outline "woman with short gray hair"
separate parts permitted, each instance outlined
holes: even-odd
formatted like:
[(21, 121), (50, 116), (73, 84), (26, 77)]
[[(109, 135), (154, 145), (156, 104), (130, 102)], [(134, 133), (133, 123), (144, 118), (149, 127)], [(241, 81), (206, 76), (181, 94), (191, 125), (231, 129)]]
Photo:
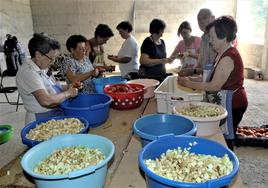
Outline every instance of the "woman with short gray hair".
[(26, 109), (26, 118), (25, 120), (26, 124), (39, 119), (59, 115), (63, 115), (62, 111), (56, 107), (63, 101), (77, 95), (78, 89), (73, 87), (72, 85), (67, 86), (63, 86), (56, 82), (53, 75), (48, 75), (47, 72), (49, 66), (54, 63), (55, 59), (59, 53), (60, 45), (58, 41), (44, 33), (34, 34), (34, 36), (30, 40), (28, 44), (28, 48), (31, 56), (31, 59), (22, 64), (17, 74), (16, 79), (17, 87), (24, 104), (24, 108)]

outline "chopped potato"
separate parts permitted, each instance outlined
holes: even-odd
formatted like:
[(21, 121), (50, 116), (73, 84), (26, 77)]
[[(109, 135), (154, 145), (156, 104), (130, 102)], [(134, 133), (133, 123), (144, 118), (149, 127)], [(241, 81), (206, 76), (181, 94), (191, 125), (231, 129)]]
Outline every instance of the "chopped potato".
[(98, 164), (99, 163), (105, 159), (105, 157), (103, 153), (97, 149), (92, 149), (82, 146), (74, 146), (70, 147), (66, 147), (61, 149), (56, 150), (43, 161), (39, 162), (39, 163), (34, 170), (35, 172), (46, 175), (59, 175), (66, 174), (73, 171), (81, 169)]
[(219, 107), (215, 106), (206, 106), (190, 104), (189, 106), (181, 108), (176, 111), (184, 115), (192, 117), (215, 117), (223, 114), (223, 112)]
[(36, 128), (30, 130), (26, 137), (27, 138), (31, 140), (42, 141), (50, 139), (51, 137), (63, 134), (72, 134), (79, 133), (85, 126), (79, 119), (75, 118), (66, 118), (62, 120), (57, 120), (53, 119), (41, 124), (37, 125)]
[[(190, 147), (186, 149), (181, 149), (179, 146), (178, 149), (168, 150), (159, 157), (154, 160), (151, 159), (145, 160), (145, 165), (152, 171), (156, 174), (163, 177), (171, 180), (192, 183), (200, 183), (205, 182), (212, 179), (215, 179), (228, 174), (233, 170), (233, 164), (230, 160), (226, 153), (223, 157), (219, 157), (208, 155), (189, 153)], [(196, 144), (190, 144), (190, 146), (194, 146)]]

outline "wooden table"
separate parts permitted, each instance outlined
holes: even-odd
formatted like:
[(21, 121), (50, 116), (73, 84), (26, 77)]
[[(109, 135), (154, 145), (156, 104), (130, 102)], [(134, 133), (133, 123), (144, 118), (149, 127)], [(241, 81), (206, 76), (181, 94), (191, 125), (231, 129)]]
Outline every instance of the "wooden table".
[[(109, 118), (104, 124), (98, 127), (90, 129), (90, 134), (96, 134), (104, 136), (112, 140), (115, 145), (116, 150), (115, 155), (113, 159), (109, 164), (109, 168), (107, 176), (106, 181), (105, 187), (110, 188), (123, 188), (128, 187), (145, 188), (146, 186), (145, 181), (139, 170), (138, 165), (138, 154), (141, 148), (141, 145), (139, 141), (136, 137), (132, 135), (132, 125), (134, 121), (143, 115), (149, 114), (156, 113), (156, 99), (151, 99), (149, 100), (145, 100), (139, 108), (131, 110), (122, 111), (111, 109)], [(21, 155), (14, 158), (14, 160), (0, 170), (0, 187), (8, 187), (31, 188), (36, 186), (32, 182), (25, 178), (20, 163), (21, 157), (23, 156), (23, 152)], [(239, 175), (234, 181), (231, 187), (238, 188), (243, 187), (243, 184)], [(224, 137), (220, 134), (214, 135), (210, 138), (219, 142), (225, 144)]]
[[(146, 188), (146, 184), (143, 173), (139, 170), (138, 163), (138, 154), (141, 148), (141, 144), (137, 137), (133, 135), (121, 162), (118, 168), (115, 173), (110, 185), (107, 187), (112, 188), (126, 187), (137, 188)], [(144, 115), (149, 114), (156, 113), (156, 101), (155, 99), (151, 99), (148, 104), (143, 114)], [(219, 133), (209, 137), (208, 138), (216, 141), (226, 146), (226, 144), (223, 136), (222, 133)], [(229, 187), (236, 188), (243, 188), (244, 186), (240, 177), (239, 173), (232, 183), (233, 184)]]
[[(143, 113), (148, 103), (147, 98), (138, 109), (128, 110), (123, 111), (111, 109), (108, 120), (104, 124), (100, 126), (95, 128), (91, 128), (89, 132), (91, 134), (96, 134), (104, 136), (111, 140), (115, 146), (115, 154), (112, 161), (109, 164), (109, 168), (106, 180), (106, 188), (110, 183), (112, 178), (123, 156), (124, 152), (128, 145), (132, 136), (132, 125), (134, 121), (140, 117)], [(0, 187), (8, 187), (31, 188), (36, 186), (32, 182), (25, 178), (23, 171), (20, 164), (21, 157), (23, 156), (24, 152), (20, 155), (13, 158), (15, 159), (5, 166), (0, 170)]]

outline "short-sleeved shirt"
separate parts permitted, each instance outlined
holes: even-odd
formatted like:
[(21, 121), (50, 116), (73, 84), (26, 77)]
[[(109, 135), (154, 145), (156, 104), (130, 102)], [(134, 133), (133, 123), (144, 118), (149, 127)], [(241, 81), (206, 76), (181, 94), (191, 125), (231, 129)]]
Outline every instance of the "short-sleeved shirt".
[(120, 62), (119, 67), (121, 74), (121, 76), (126, 76), (128, 73), (133, 72), (138, 72), (139, 67), (138, 62), (138, 45), (136, 40), (131, 34), (130, 37), (127, 38), (122, 45), (118, 53), (118, 57), (130, 57), (131, 59), (131, 61), (127, 63), (121, 63)]
[(37, 113), (41, 113), (49, 111), (50, 109), (42, 107), (36, 99), (32, 93), (36, 91), (42, 89), (46, 90), (49, 94), (54, 94), (58, 92), (54, 89), (53, 85), (57, 84), (53, 76), (49, 76), (46, 74), (46, 70), (42, 70), (31, 60), (27, 60), (26, 62), (21, 65), (17, 73), (16, 77), (16, 81), (17, 87), (24, 104), (24, 108), (25, 108), (28, 114), (26, 114), (26, 122), (30, 122), (31, 120), (35, 120), (34, 114)]
[[(66, 70), (65, 70), (66, 72), (69, 67), (71, 71), (76, 74), (84, 73), (89, 72), (93, 70), (94, 70), (94, 68), (91, 62), (88, 57), (86, 57), (81, 61), (79, 61), (71, 57), (67, 59), (66, 58), (65, 64), (66, 62)], [(92, 78), (89, 78), (81, 82), (83, 82), (83, 88), (81, 92), (82, 93), (93, 93), (95, 92), (95, 88), (93, 82), (92, 83)], [(70, 82), (66, 76), (67, 83), (71, 83)]]
[[(176, 52), (179, 53), (190, 52), (194, 54), (199, 54), (200, 52), (200, 48), (201, 38), (196, 36), (194, 36), (194, 41), (188, 46), (186, 46), (184, 40), (180, 40), (178, 44), (175, 49)], [(197, 59), (190, 57), (185, 57), (183, 60), (183, 67), (186, 68), (192, 68), (198, 63)]]
[[(161, 59), (166, 58), (167, 54), (166, 53), (166, 47), (164, 42), (165, 41), (161, 39), (161, 44), (155, 44), (150, 37), (147, 37), (143, 42), (141, 48), (141, 54), (146, 54), (152, 59)], [(147, 67), (143, 65), (140, 66), (140, 69), (143, 69), (145, 75), (162, 75), (166, 74), (166, 69), (164, 64), (159, 64), (153, 66)]]
[(211, 44), (210, 46), (209, 39), (209, 35), (205, 33), (205, 34), (202, 35), (201, 39), (200, 50), (199, 63), (204, 70), (205, 65), (208, 64), (213, 64), (214, 61), (217, 54), (214, 50), (212, 46)]

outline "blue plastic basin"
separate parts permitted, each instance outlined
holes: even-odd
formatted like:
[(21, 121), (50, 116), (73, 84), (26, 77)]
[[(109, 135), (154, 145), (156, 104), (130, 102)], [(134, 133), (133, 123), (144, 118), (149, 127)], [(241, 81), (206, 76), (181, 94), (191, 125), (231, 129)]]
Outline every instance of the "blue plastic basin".
[[(114, 144), (108, 139), (104, 137), (96, 135), (84, 134), (68, 134), (64, 135), (55, 137), (50, 140), (42, 142), (29, 150), (25, 153), (21, 161), (22, 169), (28, 174), (33, 177), (35, 183), (38, 188), (65, 188), (69, 187), (76, 188), (83, 188), (87, 187), (98, 188), (104, 188), (105, 180), (107, 172), (107, 165), (110, 160), (114, 154)], [(92, 166), (79, 170), (71, 172), (67, 174), (59, 175), (44, 175), (34, 172), (34, 169), (39, 162), (43, 160), (55, 150), (63, 148), (70, 146), (85, 146), (91, 148), (98, 149), (105, 155), (105, 159), (96, 165)]]
[(141, 141), (142, 147), (143, 147), (150, 142), (157, 139), (159, 136), (164, 135), (170, 134), (179, 135), (195, 135), (197, 130), (195, 123), (191, 120), (187, 118), (178, 115), (164, 114), (153, 114), (151, 115), (147, 115), (140, 118), (134, 122), (133, 129), (135, 134), (139, 136)]
[(93, 79), (94, 86), (95, 84), (95, 89), (97, 93), (104, 94), (103, 88), (104, 90), (105, 85), (111, 84), (122, 83), (126, 83), (127, 81), (127, 80), (120, 76), (113, 76), (104, 78)]
[(79, 94), (78, 96), (72, 99), (64, 101), (60, 106), (63, 110), (65, 115), (74, 115), (84, 117), (88, 122), (90, 127), (94, 127), (98, 126), (102, 124), (106, 121), (109, 116), (110, 105), (113, 99), (109, 96), (104, 94)]
[[(220, 187), (227, 186), (231, 183), (233, 178), (237, 175), (239, 168), (239, 163), (238, 159), (234, 153), (230, 150), (222, 145), (214, 141), (208, 139), (190, 136), (176, 136), (164, 136), (146, 145), (142, 150), (139, 155), (139, 165), (144, 172), (146, 177), (147, 188), (175, 188), (181, 187), (179, 188), (185, 187), (190, 188), (216, 188)], [(166, 152), (169, 149), (177, 149), (178, 147), (185, 148), (189, 148), (189, 144), (197, 141), (197, 145), (193, 146), (190, 151), (194, 153), (199, 154), (213, 155), (219, 157), (223, 157), (226, 153), (233, 164), (233, 171), (229, 174), (225, 176), (202, 183), (190, 183), (174, 181), (157, 175), (147, 168), (143, 160), (159, 158), (161, 154)]]
[(53, 119), (57, 120), (61, 120), (67, 118), (75, 118), (79, 119), (84, 125), (86, 127), (82, 129), (79, 133), (87, 133), (89, 130), (89, 125), (87, 120), (86, 119), (79, 116), (58, 116), (54, 117), (51, 117), (40, 120), (35, 121), (28, 124), (21, 130), (21, 135), (22, 143), (28, 146), (28, 147), (32, 147), (44, 141), (41, 141), (31, 140), (26, 137), (30, 130), (36, 128), (39, 124), (44, 123), (48, 121)]

